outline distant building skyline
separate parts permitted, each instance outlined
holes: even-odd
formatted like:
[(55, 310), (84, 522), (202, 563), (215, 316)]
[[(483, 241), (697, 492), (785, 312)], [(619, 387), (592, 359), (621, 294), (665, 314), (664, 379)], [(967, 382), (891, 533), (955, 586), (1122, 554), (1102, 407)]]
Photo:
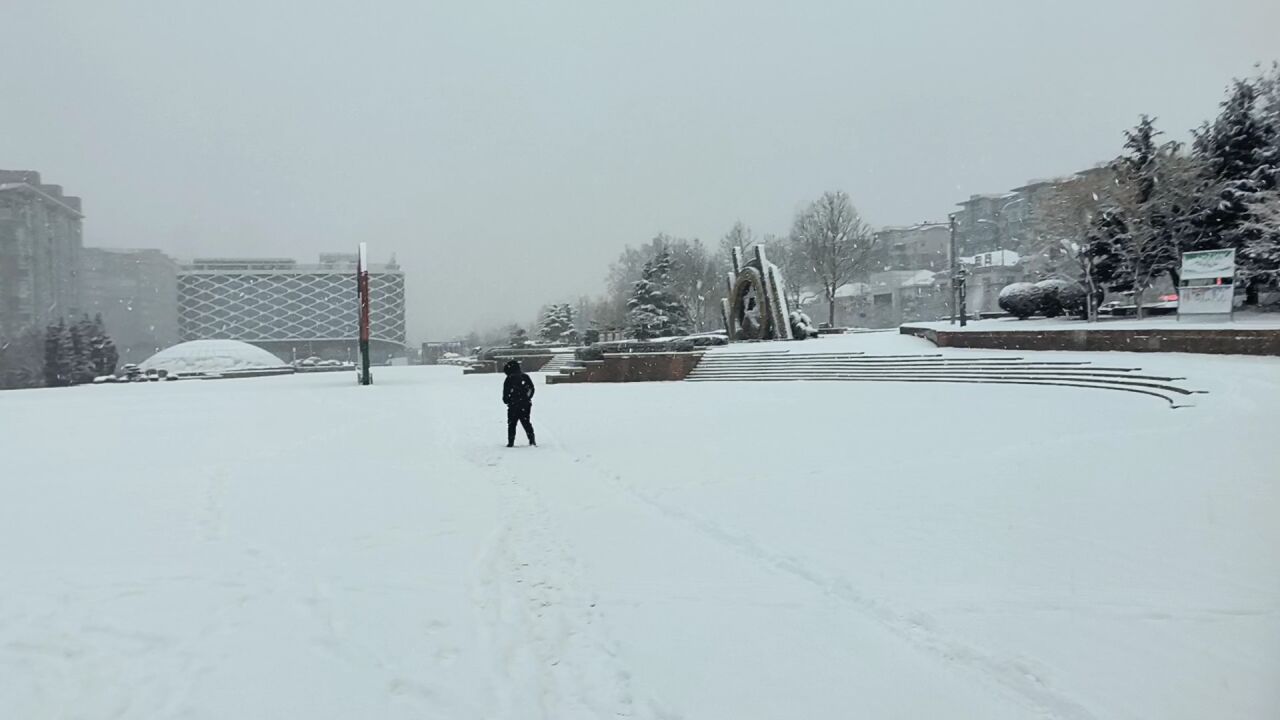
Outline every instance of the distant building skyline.
[(78, 274), (83, 238), (81, 198), (64, 193), (61, 185), (43, 183), (39, 172), (27, 170), (0, 170), (0, 335), (14, 334), (30, 327), (42, 328), (62, 318), (72, 322), (82, 312)]
[(124, 249), (87, 247), (82, 250), (81, 277), (83, 301), (86, 311), (89, 315), (101, 314), (108, 334), (112, 339), (123, 363), (140, 363), (155, 353), (178, 343), (177, 262), (161, 251), (154, 249)]
[[(355, 277), (356, 255), (345, 253), (321, 253), (318, 263), (306, 264), (286, 258), (228, 257), (195, 259), (178, 266), (178, 327), (180, 340), (231, 339), (253, 343), (287, 361), (310, 356), (349, 360), (355, 358), (358, 314)], [(370, 266), (372, 355), (377, 363), (406, 350), (404, 274), (396, 263), (390, 262)]]

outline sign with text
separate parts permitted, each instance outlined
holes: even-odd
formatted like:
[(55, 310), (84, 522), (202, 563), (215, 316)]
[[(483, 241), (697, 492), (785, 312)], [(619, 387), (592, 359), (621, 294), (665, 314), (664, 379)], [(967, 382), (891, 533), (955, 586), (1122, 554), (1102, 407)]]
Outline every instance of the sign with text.
[(1182, 258), (1178, 304), (1178, 315), (1230, 315), (1233, 311), (1235, 263), (1235, 249), (1223, 249), (1183, 253)]
[(1188, 286), (1180, 288), (1178, 312), (1182, 314), (1190, 315), (1197, 314), (1231, 314), (1233, 309), (1234, 285)]
[(1182, 266), (1180, 276), (1182, 280), (1197, 280), (1204, 279), (1233, 278), (1235, 273), (1235, 249), (1222, 249), (1205, 251), (1187, 252), (1182, 254)]

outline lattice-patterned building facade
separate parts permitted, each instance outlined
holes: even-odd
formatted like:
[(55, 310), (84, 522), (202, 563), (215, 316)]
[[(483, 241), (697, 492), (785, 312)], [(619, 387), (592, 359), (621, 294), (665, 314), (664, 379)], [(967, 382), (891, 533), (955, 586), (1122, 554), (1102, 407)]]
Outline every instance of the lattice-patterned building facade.
[[(201, 339), (235, 339), (261, 346), (285, 360), (314, 356), (330, 359), (355, 359), (358, 330), (358, 304), (354, 254), (322, 254), (317, 265), (300, 264), (290, 259), (230, 258), (198, 259), (182, 266), (178, 275), (179, 334), (182, 341)], [(388, 264), (371, 266), (371, 355), (376, 363), (402, 353), (406, 342), (404, 276), (394, 261)]]

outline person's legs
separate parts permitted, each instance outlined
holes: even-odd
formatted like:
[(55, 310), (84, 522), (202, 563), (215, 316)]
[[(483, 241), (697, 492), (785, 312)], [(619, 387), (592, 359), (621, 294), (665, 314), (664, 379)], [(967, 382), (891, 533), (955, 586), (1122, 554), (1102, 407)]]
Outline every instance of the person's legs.
[(536, 445), (535, 435), (533, 427), (531, 423), (531, 406), (527, 406), (521, 409), (520, 420), (530, 445)]
[(514, 446), (516, 428), (520, 413), (516, 407), (512, 406), (508, 406), (507, 419), (507, 427), (508, 447)]

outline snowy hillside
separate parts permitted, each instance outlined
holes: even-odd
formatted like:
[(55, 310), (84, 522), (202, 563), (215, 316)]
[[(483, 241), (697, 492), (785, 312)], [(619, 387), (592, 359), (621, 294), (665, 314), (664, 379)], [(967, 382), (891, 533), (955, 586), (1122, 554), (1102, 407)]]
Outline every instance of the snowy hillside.
[[(0, 710), (3, 717), (236, 718), (985, 718), (1273, 718), (1280, 707), (1280, 448), (1271, 440), (1280, 418), (1280, 361), (1252, 358), (1143, 355), (1126, 361), (1180, 375), (1211, 393), (1181, 411), (1149, 398), (1062, 388), (861, 383), (539, 385), (533, 415), (543, 447), (506, 450), (498, 376), (461, 376), (457, 368), (377, 368), (374, 387), (356, 387), (348, 374), (6, 392), (0, 399), (5, 468), (0, 481)], [(817, 351), (942, 352), (917, 339), (877, 333), (797, 345)]]

